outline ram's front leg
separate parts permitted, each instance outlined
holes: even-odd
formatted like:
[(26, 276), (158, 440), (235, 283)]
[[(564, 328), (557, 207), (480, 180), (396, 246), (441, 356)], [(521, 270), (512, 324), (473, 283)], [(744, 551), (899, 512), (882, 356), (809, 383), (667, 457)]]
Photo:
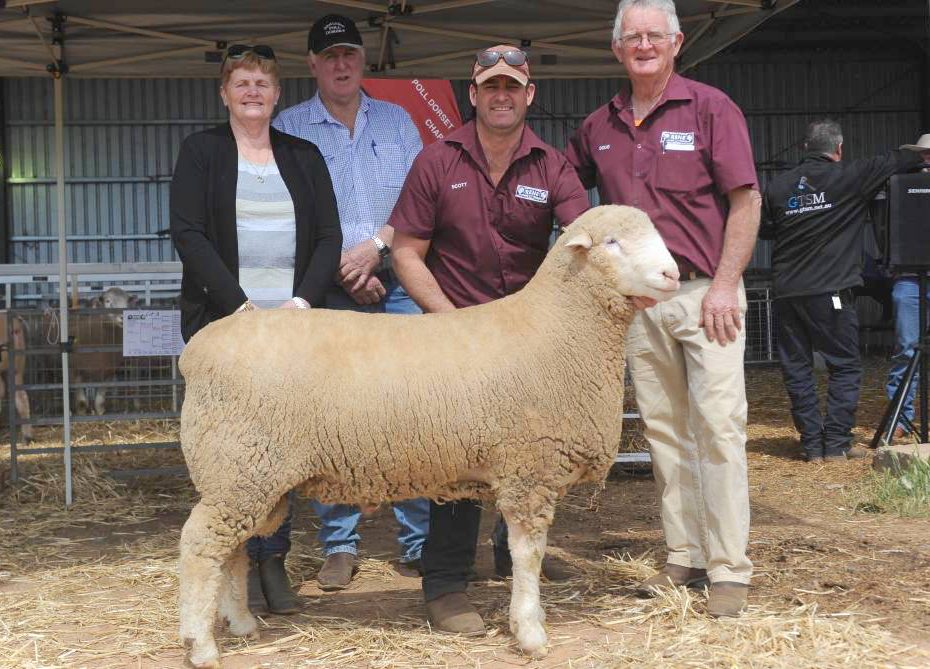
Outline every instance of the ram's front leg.
[(510, 612), (510, 627), (521, 649), (526, 653), (535, 657), (541, 657), (547, 654), (547, 637), (544, 626), (545, 614), (540, 603), (539, 575), (547, 541), (548, 522), (538, 515), (531, 523), (517, 520), (513, 515), (502, 509), (509, 531), (509, 546), (513, 564), (513, 579)]

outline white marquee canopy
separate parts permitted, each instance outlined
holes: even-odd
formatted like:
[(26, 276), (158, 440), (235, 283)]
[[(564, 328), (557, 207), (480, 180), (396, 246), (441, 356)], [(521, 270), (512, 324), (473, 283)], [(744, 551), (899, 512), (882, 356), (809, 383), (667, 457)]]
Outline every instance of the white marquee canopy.
[[(456, 78), (467, 77), (469, 60), (479, 48), (505, 42), (525, 45), (530, 53), (534, 78), (571, 77), (595, 78), (620, 76), (623, 72), (608, 49), (617, 0), (381, 0), (268, 0), (264, 2), (221, 0), (0, 0), (0, 77), (37, 76), (47, 72), (47, 65), (61, 61), (70, 77), (211, 77), (217, 73), (216, 61), (225, 43), (269, 43), (280, 55), (286, 76), (305, 76), (306, 33), (314, 20), (328, 13), (341, 13), (354, 19), (362, 30), (372, 71), (386, 76)], [(677, 0), (676, 4), (686, 38), (679, 69), (686, 70), (740, 39), (773, 15), (795, 4), (799, 0)]]

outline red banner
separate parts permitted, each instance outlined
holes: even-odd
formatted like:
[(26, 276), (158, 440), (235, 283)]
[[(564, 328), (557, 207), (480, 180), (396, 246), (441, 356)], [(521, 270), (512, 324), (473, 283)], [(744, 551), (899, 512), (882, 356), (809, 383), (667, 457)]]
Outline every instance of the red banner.
[(421, 136), (424, 146), (444, 137), (463, 124), (461, 118), (450, 82), (446, 80), (425, 79), (402, 80), (398, 79), (364, 79), (363, 84), (364, 91), (371, 97), (395, 103), (403, 107), (411, 117)]

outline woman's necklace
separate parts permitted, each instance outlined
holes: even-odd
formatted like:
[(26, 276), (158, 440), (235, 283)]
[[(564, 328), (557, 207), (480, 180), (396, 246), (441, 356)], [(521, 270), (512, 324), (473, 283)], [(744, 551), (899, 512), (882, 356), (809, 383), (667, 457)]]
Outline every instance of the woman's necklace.
[(257, 165), (247, 158), (243, 153), (240, 154), (250, 168), (250, 172), (255, 176), (259, 183), (265, 183), (265, 176), (270, 168), (271, 162), (270, 160), (263, 165), (263, 169), (260, 170)]

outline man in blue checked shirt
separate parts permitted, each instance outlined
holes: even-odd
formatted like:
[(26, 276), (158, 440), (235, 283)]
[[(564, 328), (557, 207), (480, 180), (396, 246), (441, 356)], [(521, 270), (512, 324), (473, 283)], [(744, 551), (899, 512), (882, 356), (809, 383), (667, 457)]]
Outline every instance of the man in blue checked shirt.
[[(323, 154), (333, 182), (343, 236), (343, 247), (340, 267), (326, 299), (326, 308), (406, 314), (422, 312), (401, 286), (389, 264), (394, 229), (386, 224), (413, 161), (423, 146), (419, 134), (407, 112), (400, 106), (368, 97), (360, 88), (366, 60), (361, 36), (353, 21), (340, 15), (328, 15), (314, 22), (308, 37), (308, 63), (319, 90), (311, 99), (282, 111), (272, 124), (275, 128), (315, 143)], [(326, 559), (316, 578), (324, 591), (346, 588), (356, 568), (359, 510), (353, 506), (313, 503), (321, 522), (319, 536)], [(420, 555), (428, 530), (429, 502), (425, 498), (396, 503), (393, 510), (400, 525), (401, 563), (419, 573)], [(278, 532), (290, 534), (289, 518)]]

